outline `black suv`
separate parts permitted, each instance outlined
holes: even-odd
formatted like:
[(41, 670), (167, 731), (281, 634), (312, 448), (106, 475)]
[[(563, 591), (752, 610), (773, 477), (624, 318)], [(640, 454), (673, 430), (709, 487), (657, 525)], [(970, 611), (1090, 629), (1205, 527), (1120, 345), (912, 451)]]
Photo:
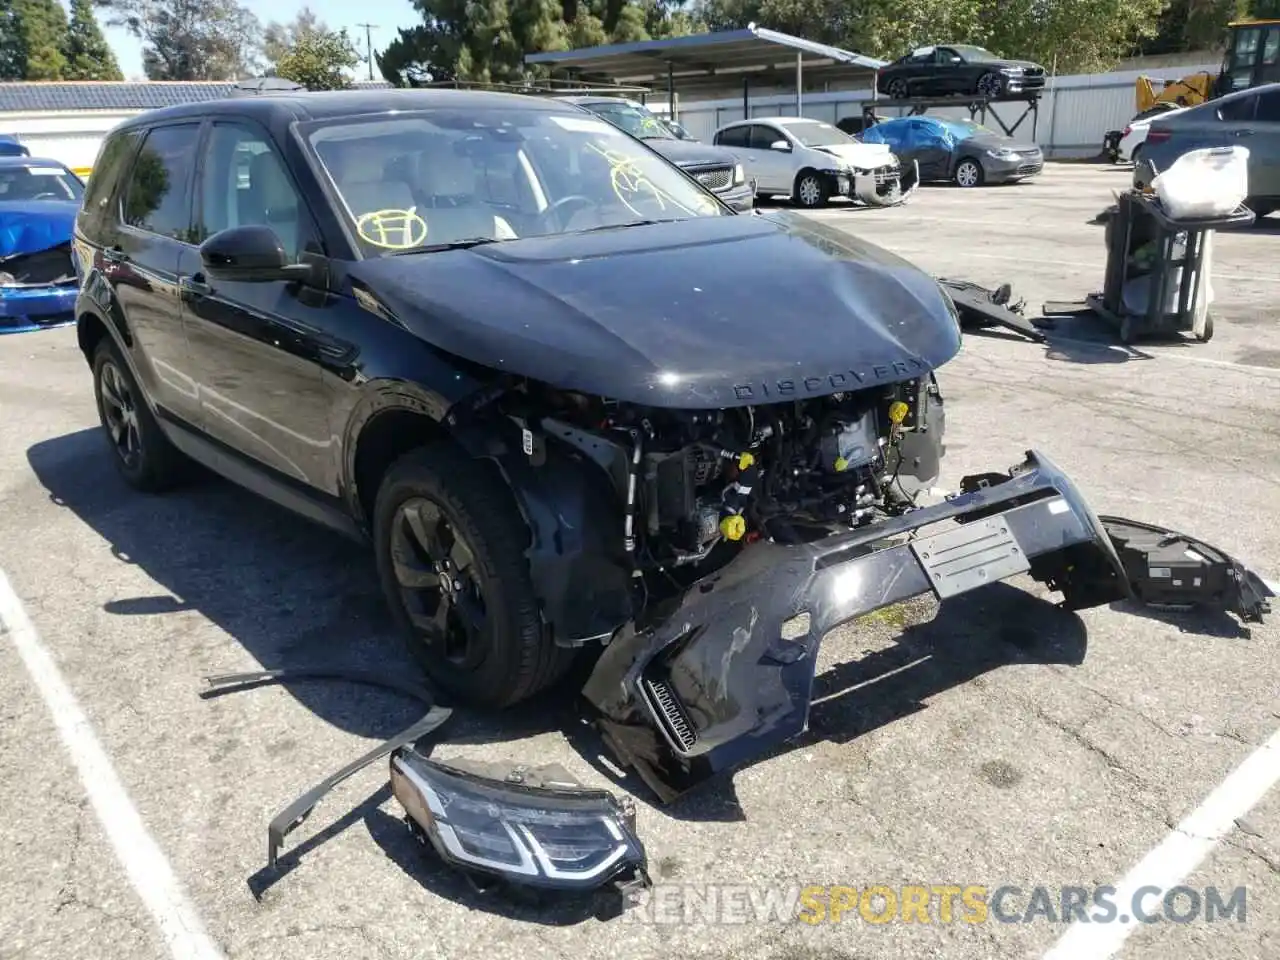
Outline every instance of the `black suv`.
[[(1099, 522), (1064, 475), (1034, 452), (1012, 472), (970, 478), (966, 494), (926, 507), (915, 500), (937, 478), (945, 417), (935, 371), (961, 348), (955, 305), (936, 280), (885, 250), (785, 210), (739, 216), (644, 143), (577, 106), (543, 98), (465, 90), (274, 94), (164, 109), (128, 120), (105, 139), (76, 224), (78, 342), (91, 365), (100, 418), (119, 474), (141, 491), (166, 489), (195, 461), (300, 513), (372, 544), (386, 599), (413, 652), (446, 694), (478, 704), (509, 705), (552, 683), (579, 653), (598, 657), (583, 691), (615, 753), (666, 797), (803, 729), (818, 645), (828, 629), (871, 610), (932, 589), (947, 597), (1028, 570), (1083, 607), (1130, 594), (1113, 538), (1170, 548), (1170, 537)], [(915, 533), (955, 519), (972, 521), (931, 537)]]

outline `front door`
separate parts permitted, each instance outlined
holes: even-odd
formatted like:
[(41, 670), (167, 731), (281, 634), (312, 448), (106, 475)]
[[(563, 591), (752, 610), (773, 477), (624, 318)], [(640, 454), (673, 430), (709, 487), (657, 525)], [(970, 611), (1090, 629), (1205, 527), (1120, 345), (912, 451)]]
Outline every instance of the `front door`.
[(133, 162), (120, 197), (119, 209), (102, 217), (104, 275), (137, 348), (133, 353), (144, 388), (159, 408), (181, 420), (194, 423), (198, 418), (198, 406), (191, 371), (178, 284), (179, 262), (192, 236), (192, 172), (195, 168), (201, 123), (191, 122), (155, 127), (147, 132)]
[[(336, 300), (322, 290), (286, 281), (245, 282), (214, 279), (205, 273), (197, 249), (185, 254), (179, 269), (204, 431), (287, 480), (332, 494), (338, 490), (328, 395), (322, 381), (322, 364), (343, 352), (329, 344), (321, 327), (326, 310), (336, 309)], [(317, 229), (270, 135), (249, 120), (213, 121), (205, 145), (197, 193), (200, 239), (237, 225), (260, 224), (271, 226), (295, 263), (306, 252), (321, 253)]]
[(1280, 89), (1268, 89), (1259, 92), (1252, 133), (1247, 144), (1250, 150), (1249, 173), (1250, 195), (1275, 200), (1280, 198)]
[[(750, 126), (748, 146), (752, 160), (751, 168), (759, 179), (762, 191), (791, 194), (794, 184), (794, 148), (787, 136), (779, 129), (771, 125), (757, 123)], [(771, 149), (771, 144), (782, 141), (792, 148), (786, 151)]]

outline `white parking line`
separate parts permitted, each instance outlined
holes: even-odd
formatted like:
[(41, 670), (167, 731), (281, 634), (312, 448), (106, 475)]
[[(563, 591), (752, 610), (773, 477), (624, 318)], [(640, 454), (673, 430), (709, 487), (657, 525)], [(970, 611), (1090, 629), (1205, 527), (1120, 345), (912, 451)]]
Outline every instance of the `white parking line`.
[(222, 960), (224, 954), (212, 941), (162, 851), (148, 832), (83, 711), (4, 574), (0, 570), (0, 634), (8, 635), (51, 715), (60, 736), (78, 772), (87, 795), (120, 863), (157, 925), (172, 956), (178, 960)]
[[(1166, 891), (1182, 882), (1235, 826), (1235, 821), (1248, 813), (1280, 780), (1280, 734), (1280, 729), (1248, 757), (1117, 884), (1113, 903), (1120, 906), (1133, 903), (1136, 893), (1144, 886)], [(1114, 922), (1107, 923), (1074, 923), (1042, 960), (1107, 960), (1115, 955), (1138, 924)]]

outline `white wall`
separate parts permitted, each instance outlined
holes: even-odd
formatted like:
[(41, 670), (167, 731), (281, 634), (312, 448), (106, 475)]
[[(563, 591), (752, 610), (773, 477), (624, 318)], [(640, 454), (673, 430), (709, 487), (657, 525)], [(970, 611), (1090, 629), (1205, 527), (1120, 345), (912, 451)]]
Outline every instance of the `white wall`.
[[(1093, 156), (1099, 154), (1106, 131), (1122, 129), (1135, 113), (1135, 80), (1145, 74), (1153, 79), (1170, 80), (1203, 71), (1217, 75), (1219, 63), (1180, 65), (1162, 70), (1130, 70), (1113, 73), (1053, 77), (1040, 103), (1034, 138), (1050, 157), (1064, 158)], [(744, 118), (741, 97), (716, 101), (679, 102), (679, 121), (696, 137), (709, 141), (715, 129), (724, 124)], [(870, 89), (805, 94), (802, 99), (802, 115), (834, 123), (843, 118), (861, 114), (861, 101), (872, 99)], [(751, 116), (795, 115), (795, 93), (785, 95), (750, 97)], [(1010, 101), (989, 108), (1010, 126), (1021, 117), (1025, 104)], [(958, 107), (928, 110), (929, 115), (944, 117), (968, 117), (967, 108)], [(1028, 115), (1017, 129), (1015, 136), (1032, 140), (1032, 117)], [(883, 101), (876, 107), (879, 113), (894, 117), (900, 110)], [(988, 125), (997, 130), (999, 125), (989, 117)]]
[(33, 156), (57, 159), (83, 176), (92, 167), (102, 140), (106, 133), (119, 123), (143, 111), (137, 110), (115, 111), (51, 112), (38, 113), (0, 112), (0, 131), (13, 135), (29, 149)]

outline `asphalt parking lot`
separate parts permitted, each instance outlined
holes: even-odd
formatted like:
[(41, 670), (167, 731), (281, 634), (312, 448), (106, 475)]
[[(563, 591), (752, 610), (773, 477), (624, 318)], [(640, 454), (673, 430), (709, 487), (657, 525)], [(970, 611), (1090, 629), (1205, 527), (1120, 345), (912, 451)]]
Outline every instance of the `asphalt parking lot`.
[[(692, 957), (772, 960), (1043, 957), (1064, 933), (1055, 920), (964, 922), (868, 922), (854, 908), (837, 923), (801, 924), (726, 912), (713, 924), (701, 910), (684, 923), (585, 919), (572, 909), (513, 908), (480, 895), (416, 846), (402, 826), (381, 762), (345, 783), (288, 840), (301, 854), (279, 878), (264, 876), (266, 821), (295, 795), (422, 712), (413, 704), (381, 691), (310, 682), (201, 699), (204, 675), (306, 664), (403, 665), (368, 558), (359, 550), (212, 477), (162, 499), (131, 494), (115, 477), (97, 428), (88, 372), (70, 329), (0, 338), (0, 564), (31, 623), (22, 640), (46, 652), (75, 700), (51, 698), (52, 681), (18, 656), (14, 604), (0, 608), (9, 631), (0, 648), (0, 904), (0, 958), (179, 957), (199, 924), (219, 955), (240, 958)], [(1280, 620), (1246, 630), (1227, 619), (1105, 608), (1067, 615), (1031, 582), (1014, 581), (939, 606), (923, 599), (837, 631), (826, 641), (810, 733), (790, 748), (666, 809), (639, 803), (639, 825), (659, 884), (680, 891), (780, 890), (805, 885), (1019, 887), (1003, 913), (1022, 915), (1034, 887), (1058, 888), (1112, 884), (1136, 866), (1156, 885), (1247, 890), (1247, 918), (1132, 924), (1118, 955), (1129, 960), (1274, 957), (1280, 955), (1280, 789), (1263, 796), (1184, 879), (1174, 857), (1143, 858), (1195, 832), (1178, 826), (1244, 761), (1273, 772), (1280, 759), (1265, 745), (1280, 725)], [(972, 471), (1004, 469), (1034, 446), (1069, 471), (1098, 511), (1165, 523), (1230, 549), (1272, 580), (1280, 579), (1280, 220), (1218, 238), (1215, 263), (1217, 334), (1211, 342), (1117, 348), (1102, 330), (1074, 321), (1045, 344), (974, 334), (941, 376), (948, 403), (947, 484)], [(924, 187), (902, 209), (833, 208), (813, 214), (910, 258), (937, 275), (1012, 285), (1035, 314), (1044, 300), (1073, 300), (1102, 285), (1103, 227), (1087, 223), (1127, 181), (1126, 169), (1053, 164), (1037, 182), (982, 190)], [(498, 719), (456, 716), (437, 755), (562, 763), (587, 783), (606, 785), (605, 767), (566, 737), (566, 696)], [(132, 805), (92, 807), (81, 778), (117, 778)], [(111, 836), (152, 838), (159, 853), (112, 846)], [(91, 735), (110, 763), (92, 766)], [(1071, 956), (1107, 956), (1096, 944)]]

